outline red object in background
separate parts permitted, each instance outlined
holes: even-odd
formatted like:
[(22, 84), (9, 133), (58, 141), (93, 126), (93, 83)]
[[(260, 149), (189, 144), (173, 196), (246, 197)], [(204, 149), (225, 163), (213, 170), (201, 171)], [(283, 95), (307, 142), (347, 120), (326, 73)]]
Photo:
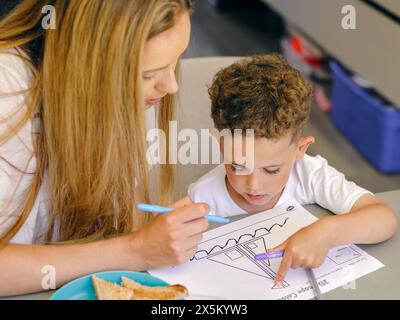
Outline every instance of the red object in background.
[(297, 36), (292, 36), (290, 40), (291, 45), (295, 52), (300, 53), (298, 54), (303, 55), (302, 45), (301, 43), (301, 39)]
[(289, 63), (302, 73), (312, 82), (314, 89), (314, 97), (315, 105), (321, 110), (328, 113), (331, 109), (331, 103), (327, 91), (327, 86), (330, 80), (330, 69), (325, 67), (327, 56), (323, 51), (299, 34), (294, 32), (281, 40), (281, 45), (283, 54)]
[(310, 65), (314, 67), (319, 69), (322, 68), (321, 57), (317, 55), (315, 55), (309, 50), (307, 50), (307, 44), (303, 41), (301, 37), (295, 35), (290, 37), (290, 44), (293, 50), (301, 56), (303, 60), (307, 62)]

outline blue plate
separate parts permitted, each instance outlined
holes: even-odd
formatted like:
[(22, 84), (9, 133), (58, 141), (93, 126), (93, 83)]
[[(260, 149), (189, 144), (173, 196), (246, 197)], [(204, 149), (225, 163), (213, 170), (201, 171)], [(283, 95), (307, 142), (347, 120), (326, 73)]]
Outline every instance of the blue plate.
[(143, 285), (152, 286), (166, 286), (170, 284), (162, 280), (145, 273), (128, 271), (106, 271), (108, 272), (103, 272), (91, 274), (81, 277), (66, 284), (55, 292), (49, 299), (52, 300), (96, 300), (95, 290), (92, 284), (92, 276), (95, 275), (100, 278), (116, 284), (121, 284), (121, 277), (124, 276), (133, 280)]

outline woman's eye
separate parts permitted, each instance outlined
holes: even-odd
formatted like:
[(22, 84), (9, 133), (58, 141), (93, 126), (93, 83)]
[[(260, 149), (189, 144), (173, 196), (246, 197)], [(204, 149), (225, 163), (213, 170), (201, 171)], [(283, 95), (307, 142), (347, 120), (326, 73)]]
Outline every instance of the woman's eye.
[(143, 74), (143, 79), (146, 80), (150, 80), (154, 78), (154, 74)]
[(272, 175), (275, 174), (279, 173), (280, 169), (272, 170), (264, 169), (265, 172)]

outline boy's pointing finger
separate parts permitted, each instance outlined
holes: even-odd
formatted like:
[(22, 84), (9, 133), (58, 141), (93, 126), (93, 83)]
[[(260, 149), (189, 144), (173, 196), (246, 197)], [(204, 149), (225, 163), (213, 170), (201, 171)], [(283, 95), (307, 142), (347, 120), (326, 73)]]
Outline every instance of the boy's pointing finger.
[(281, 285), (284, 280), (284, 279), (292, 264), (292, 257), (291, 253), (285, 251), (285, 253), (282, 260), (278, 271), (275, 280), (275, 284), (277, 285)]

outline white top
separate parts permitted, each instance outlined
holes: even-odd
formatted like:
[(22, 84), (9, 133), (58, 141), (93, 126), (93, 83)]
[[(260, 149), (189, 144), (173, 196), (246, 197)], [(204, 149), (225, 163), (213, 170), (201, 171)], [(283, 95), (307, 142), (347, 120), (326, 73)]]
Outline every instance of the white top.
[[(33, 156), (33, 133), (39, 130), (34, 119), (25, 124), (14, 136), (5, 143), (0, 145), (0, 236), (5, 234), (15, 223), (18, 219), (20, 214), (19, 208), (24, 201), (24, 192), (32, 183), (33, 175), (28, 172), (34, 172), (36, 168), (36, 160)], [(29, 88), (32, 78), (32, 74), (23, 60), (14, 55), (4, 53), (0, 53), (0, 135), (8, 131), (10, 125), (16, 123), (26, 113), (25, 94), (10, 96), (4, 95)], [(43, 243), (48, 226), (48, 218), (50, 210), (50, 198), (47, 183), (45, 178), (28, 218), (10, 242), (12, 243), (27, 244)], [(153, 107), (145, 111), (147, 129), (155, 126), (155, 112)], [(13, 165), (27, 173), (21, 173), (1, 158), (4, 158)], [(57, 227), (52, 239), (57, 241)], [(13, 195), (13, 201), (9, 201)]]
[[(9, 229), (18, 220), (20, 211), (19, 207), (22, 203), (24, 199), (25, 191), (31, 184), (33, 180), (33, 175), (29, 173), (36, 171), (36, 160), (33, 156), (33, 133), (36, 129), (33, 125), (33, 121), (28, 121), (18, 132), (5, 143), (0, 145), (0, 235), (4, 235)], [(0, 136), (7, 132), (11, 125), (16, 123), (23, 117), (26, 112), (26, 105), (24, 104), (25, 94), (20, 94), (12, 96), (8, 95), (29, 88), (30, 82), (32, 75), (28, 68), (20, 58), (10, 54), (2, 53), (0, 56)], [(47, 229), (48, 205), (48, 192), (44, 183), (40, 190), (30, 214), (24, 224), (11, 241), (13, 243), (20, 243), (27, 244), (43, 242), (43, 236)], [(22, 173), (14, 168), (1, 158), (5, 159), (10, 163), (26, 173)], [(14, 200), (10, 201), (13, 196)]]
[[(349, 212), (354, 204), (361, 196), (370, 192), (360, 187), (353, 182), (346, 180), (345, 176), (334, 168), (328, 165), (328, 162), (322, 157), (305, 155), (304, 160), (297, 160), (287, 182), (284, 191), (275, 206), (278, 206), (294, 198), (302, 205), (313, 204), (317, 204), (326, 209), (336, 214), (341, 214)], [(189, 197), (195, 202), (206, 202), (210, 207), (210, 214), (216, 214), (225, 217), (247, 213), (233, 201), (228, 192), (225, 180), (226, 173), (225, 166), (221, 164), (203, 176), (196, 182), (190, 185), (188, 191)]]

